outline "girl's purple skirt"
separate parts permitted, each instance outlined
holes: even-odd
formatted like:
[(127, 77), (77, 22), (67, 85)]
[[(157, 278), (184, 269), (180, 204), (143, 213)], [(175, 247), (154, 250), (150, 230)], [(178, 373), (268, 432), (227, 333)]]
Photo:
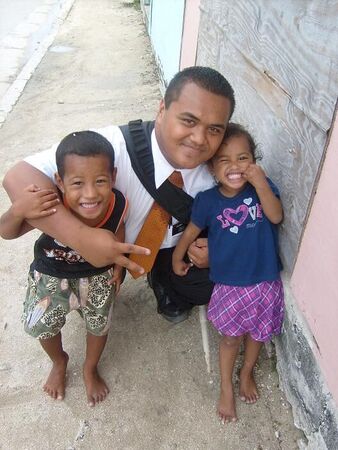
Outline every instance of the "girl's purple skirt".
[(262, 342), (270, 340), (272, 336), (280, 333), (284, 312), (284, 295), (282, 282), (279, 280), (270, 282), (263, 282), (249, 286), (230, 286), (222, 284), (215, 284), (208, 309), (208, 318), (222, 335), (229, 336), (240, 336), (249, 333), (254, 340)]

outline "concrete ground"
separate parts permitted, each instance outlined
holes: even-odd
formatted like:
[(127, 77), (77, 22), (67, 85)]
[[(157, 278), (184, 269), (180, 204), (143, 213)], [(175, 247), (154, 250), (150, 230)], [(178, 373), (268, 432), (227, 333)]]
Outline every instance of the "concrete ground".
[[(279, 389), (274, 357), (269, 358), (264, 348), (256, 372), (262, 398), (254, 405), (244, 405), (237, 398), (239, 423), (222, 426), (215, 413), (219, 389), (217, 333), (209, 326), (212, 372), (208, 375), (203, 354), (197, 308), (186, 322), (173, 326), (156, 313), (155, 300), (144, 279), (125, 282), (116, 306), (112, 329), (101, 363), (101, 371), (111, 390), (109, 397), (94, 409), (87, 406), (81, 371), (84, 354), (85, 330), (77, 314), (70, 315), (64, 330), (64, 346), (70, 357), (65, 401), (55, 402), (44, 394), (41, 387), (49, 372), (49, 363), (38, 343), (24, 334), (20, 321), (21, 307), (25, 292), (27, 270), (33, 254), (33, 243), (39, 232), (35, 231), (15, 241), (0, 241), (2, 259), (0, 269), (1, 290), (0, 341), (0, 449), (64, 449), (165, 449), (288, 450), (297, 449), (301, 434), (294, 426), (290, 407)], [(150, 119), (155, 116), (160, 94), (158, 81), (149, 43), (140, 12), (129, 2), (121, 0), (75, 0), (71, 11), (60, 27), (57, 36), (0, 129), (1, 145), (1, 177), (17, 161), (36, 150), (45, 148), (71, 131), (115, 123), (119, 125), (136, 118)], [(1, 189), (0, 197), (2, 213), (9, 204), (6, 195)]]
[(15, 104), (26, 84), (40, 62), (46, 51), (52, 43), (57, 33), (59, 26), (68, 13), (75, 0), (10, 0), (0, 0), (0, 119), (0, 126), (5, 120), (7, 115)]

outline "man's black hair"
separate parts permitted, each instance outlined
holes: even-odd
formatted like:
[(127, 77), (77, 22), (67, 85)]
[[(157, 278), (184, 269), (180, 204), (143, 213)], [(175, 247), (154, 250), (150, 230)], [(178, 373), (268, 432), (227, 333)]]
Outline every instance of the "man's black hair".
[(68, 155), (76, 155), (85, 157), (89, 157), (103, 155), (108, 158), (111, 170), (114, 170), (114, 150), (109, 141), (100, 134), (93, 131), (86, 130), (88, 131), (80, 131), (71, 133), (62, 139), (56, 150), (56, 163), (59, 176), (63, 179), (65, 172), (65, 157)]
[(232, 116), (235, 106), (234, 91), (230, 84), (221, 73), (209, 67), (197, 66), (192, 66), (184, 69), (176, 74), (170, 82), (166, 90), (164, 98), (165, 108), (168, 109), (171, 103), (179, 98), (183, 87), (188, 83), (193, 83), (206, 90), (214, 94), (222, 96), (229, 99), (231, 105), (230, 116)]

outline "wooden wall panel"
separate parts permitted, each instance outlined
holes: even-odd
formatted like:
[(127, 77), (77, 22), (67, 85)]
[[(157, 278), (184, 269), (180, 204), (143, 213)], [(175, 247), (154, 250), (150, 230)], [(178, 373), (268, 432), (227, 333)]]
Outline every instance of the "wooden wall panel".
[(208, 19), (210, 26), (215, 26), (223, 30), (229, 42), (260, 71), (265, 73), (275, 83), (290, 96), (291, 100), (313, 120), (325, 130), (329, 129), (338, 88), (338, 59), (337, 55), (338, 29), (338, 0), (284, 0), (283, 2), (263, 0), (239, 0), (235, 2), (227, 0), (217, 2), (205, 0), (202, 4), (202, 10)]
[(297, 252), (318, 169), (325, 147), (327, 132), (331, 123), (338, 87), (338, 70), (336, 45), (338, 41), (338, 1), (287, 0), (283, 2), (259, 0), (217, 1), (202, 0), (197, 64), (209, 65), (221, 71), (234, 87), (236, 96), (236, 111), (233, 119), (244, 124), (254, 135), (264, 156), (262, 164), (280, 189), (285, 210), (285, 219), (281, 229), (281, 251), (286, 270), (291, 271)]

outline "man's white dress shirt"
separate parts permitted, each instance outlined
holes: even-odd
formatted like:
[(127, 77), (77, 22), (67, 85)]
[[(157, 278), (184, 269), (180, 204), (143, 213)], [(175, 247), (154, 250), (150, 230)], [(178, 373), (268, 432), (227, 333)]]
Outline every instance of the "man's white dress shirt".
[[(115, 188), (119, 190), (127, 197), (129, 205), (125, 220), (126, 230), (126, 242), (134, 243), (153, 202), (151, 195), (145, 189), (132, 169), (131, 162), (126, 148), (126, 144), (120, 129), (116, 126), (109, 126), (107, 127), (93, 130), (103, 135), (113, 146), (115, 153), (115, 166), (117, 169), (117, 175)], [(195, 197), (198, 192), (208, 189), (214, 185), (214, 181), (206, 165), (207, 164), (203, 164), (193, 169), (184, 169), (180, 170), (184, 183), (184, 189), (190, 196)], [(25, 158), (25, 161), (41, 171), (53, 180), (56, 171), (55, 154), (57, 145), (54, 145), (49, 149)], [(155, 130), (153, 130), (151, 138), (155, 172), (155, 181), (157, 189), (170, 175), (176, 169), (170, 165), (161, 152), (156, 139)], [(170, 248), (176, 245), (180, 234), (172, 235), (173, 225), (178, 221), (173, 218), (172, 222), (169, 226), (161, 248)]]

